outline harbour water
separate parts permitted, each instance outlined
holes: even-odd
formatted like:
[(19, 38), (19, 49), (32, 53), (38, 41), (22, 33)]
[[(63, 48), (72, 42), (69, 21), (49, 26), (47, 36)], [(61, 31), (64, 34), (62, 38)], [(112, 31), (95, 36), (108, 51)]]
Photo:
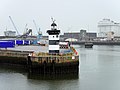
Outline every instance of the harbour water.
[(75, 46), (75, 47), (78, 52), (80, 56), (80, 67), (79, 76), (78, 78), (66, 79), (62, 79), (46, 80), (37, 78), (33, 79), (29, 78), (27, 73), (20, 71), (14, 70), (7, 68), (0, 68), (0, 90), (120, 90), (120, 51), (120, 46), (99, 46), (95, 45), (97, 46), (93, 46), (93, 48), (85, 48), (82, 46)]

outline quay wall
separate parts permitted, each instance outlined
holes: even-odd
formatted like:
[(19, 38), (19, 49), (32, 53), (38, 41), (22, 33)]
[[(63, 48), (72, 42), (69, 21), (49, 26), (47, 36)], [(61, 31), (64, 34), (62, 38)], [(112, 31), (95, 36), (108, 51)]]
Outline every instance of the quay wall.
[(16, 64), (23, 65), (23, 66), (27, 64), (27, 58), (21, 57), (17, 57), (5, 56), (0, 56), (0, 64), (4, 63), (8, 64), (6, 63), (11, 64)]
[(32, 53), (30, 52), (17, 51), (11, 50), (0, 50), (0, 64), (1, 68), (3, 65), (3, 67), (16, 68), (23, 69), (27, 70), (28, 69), (27, 66), (27, 57), (29, 53)]
[(84, 45), (86, 43), (93, 43), (93, 45), (120, 45), (120, 41), (115, 42), (117, 41), (88, 41), (84, 42), (86, 41), (82, 41), (80, 42), (72, 42), (72, 44), (77, 45)]
[[(49, 61), (48, 57), (34, 57), (37, 58), (32, 60), (33, 56), (29, 56), (28, 57), (29, 53), (33, 53), (32, 52), (28, 52), (14, 51), (5, 50), (1, 50), (0, 53), (0, 65), (10, 66), (11, 67), (25, 69), (28, 73), (33, 74), (49, 75), (59, 75), (64, 74), (62, 75), (67, 74), (77, 74), (78, 76), (79, 68), (79, 56), (77, 56), (76, 55), (75, 60), (74, 59), (72, 62), (69, 56), (69, 58), (67, 57), (69, 60), (65, 60), (66, 56), (64, 56), (64, 60), (62, 57), (63, 60), (53, 60)], [(52, 58), (56, 59), (58, 57), (56, 57), (56, 56)], [(60, 59), (61, 57), (61, 56), (59, 57)], [(33, 61), (36, 60), (38, 61)]]
[(79, 56), (75, 56), (74, 60), (70, 59), (73, 57), (70, 58), (70, 56), (57, 56), (53, 57), (55, 56), (48, 57), (50, 56), (42, 57), (42, 56), (37, 58), (35, 57), (28, 57), (28, 61), (29, 71), (31, 73), (35, 73), (43, 75), (54, 75), (69, 74), (77, 74), (78, 76), (79, 70)]
[(77, 60), (76, 62), (66, 63), (57, 63), (51, 62), (53, 63), (48, 63), (44, 62), (43, 64), (35, 65), (37, 64), (32, 64), (29, 69), (29, 72), (33, 74), (34, 73), (44, 75), (54, 75), (69, 74), (78, 74), (79, 72), (79, 63)]

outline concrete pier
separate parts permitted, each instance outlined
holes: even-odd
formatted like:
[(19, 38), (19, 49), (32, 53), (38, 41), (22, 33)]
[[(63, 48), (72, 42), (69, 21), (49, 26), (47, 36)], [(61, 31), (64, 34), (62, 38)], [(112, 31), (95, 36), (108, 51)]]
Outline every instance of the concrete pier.
[[(79, 56), (73, 56), (72, 53), (66, 54), (61, 54), (63, 55), (57, 54), (59, 55), (55, 54), (41, 53), (37, 53), (40, 55), (36, 56), (33, 56), (34, 52), (33, 54), (32, 50), (31, 52), (26, 51), (22, 51), (6, 50), (0, 50), (0, 63), (1, 65), (5, 65), (8, 66), (8, 65), (15, 68), (18, 67), (22, 69), (25, 69), (28, 73), (33, 74), (39, 74), (44, 76), (48, 75), (53, 76), (51, 75), (56, 75), (73, 74), (78, 74), (79, 72)], [(31, 54), (32, 56), (29, 56), (30, 52)]]
[(28, 72), (33, 74), (34, 73), (44, 75), (60, 75), (64, 74), (62, 75), (67, 74), (78, 74), (79, 72), (79, 56), (75, 56), (73, 61), (71, 56), (71, 59), (70, 56), (60, 56), (54, 55), (49, 57), (49, 54), (48, 56), (44, 57), (46, 56), (41, 57), (43, 56), (35, 57), (31, 57), (31, 59), (29, 55), (28, 59), (28, 63), (29, 61), (28, 67), (31, 67), (28, 69), (30, 69), (29, 71), (31, 72)]

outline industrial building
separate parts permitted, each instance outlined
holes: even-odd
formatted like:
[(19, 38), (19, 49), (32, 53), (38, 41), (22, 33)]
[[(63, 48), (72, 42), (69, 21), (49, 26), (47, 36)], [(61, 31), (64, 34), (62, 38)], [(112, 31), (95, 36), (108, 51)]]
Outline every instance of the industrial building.
[(88, 32), (85, 30), (80, 30), (80, 32), (76, 32), (68, 33), (64, 33), (64, 39), (73, 38), (78, 40), (76, 41), (80, 41), (91, 40), (97, 37), (97, 33), (92, 32)]
[(109, 19), (103, 19), (103, 20), (98, 22), (98, 37), (111, 37), (111, 38), (120, 36), (120, 23), (117, 23)]
[(4, 35), (7, 36), (16, 36), (16, 31), (10, 31), (12, 30), (8, 31), (4, 31)]
[(70, 32), (72, 33), (67, 32), (69, 33), (64, 33), (64, 40), (69, 39), (67, 38), (71, 38), (78, 39), (79, 42), (80, 34), (79, 32)]

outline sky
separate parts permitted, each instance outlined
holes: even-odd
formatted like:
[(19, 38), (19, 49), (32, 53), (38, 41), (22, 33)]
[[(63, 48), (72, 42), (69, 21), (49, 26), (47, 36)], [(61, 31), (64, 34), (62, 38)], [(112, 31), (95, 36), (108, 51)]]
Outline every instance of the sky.
[(58, 24), (58, 29), (60, 29), (62, 34), (66, 32), (78, 32), (82, 29), (87, 30), (87, 32), (97, 32), (97, 23), (103, 19), (105, 18), (110, 19), (116, 22), (120, 22), (120, 1), (118, 0), (0, 0), (0, 35), (4, 35), (4, 31), (8, 30), (15, 30), (9, 18), (9, 16), (11, 16), (13, 21), (14, 21), (15, 26), (16, 26), (19, 33), (22, 34), (25, 32), (25, 26), (27, 23), (27, 28), (32, 28), (34, 36), (35, 35), (37, 34), (37, 31), (33, 22), (33, 20), (35, 21), (38, 28), (40, 28), (43, 34), (43, 35), (47, 35), (46, 31), (51, 28), (50, 25), (52, 22), (51, 17), (53, 17), (56, 21), (57, 26)]

